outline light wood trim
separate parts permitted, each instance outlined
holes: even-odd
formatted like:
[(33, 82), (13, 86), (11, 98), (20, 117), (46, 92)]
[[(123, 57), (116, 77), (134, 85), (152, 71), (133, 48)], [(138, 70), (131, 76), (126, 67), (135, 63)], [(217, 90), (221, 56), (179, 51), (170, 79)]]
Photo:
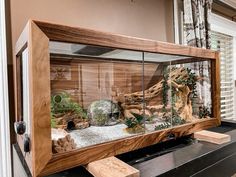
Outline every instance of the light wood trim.
[[(15, 53), (18, 58), (26, 48), (28, 48), (29, 66), (29, 78), (30, 92), (31, 118), (31, 131), (29, 135), (31, 140), (31, 152), (26, 154), (25, 159), (31, 173), (34, 177), (38, 176), (41, 171), (46, 165), (52, 156), (51, 143), (51, 137), (50, 114), (50, 91), (48, 90), (50, 87), (50, 80), (49, 48), (49, 40), (45, 34), (39, 29), (37, 25), (30, 20), (27, 24), (18, 41), (17, 41)], [(17, 112), (17, 77), (16, 58), (14, 61), (14, 73), (15, 95), (15, 104), (16, 116), (15, 120), (18, 121)], [(23, 154), (24, 154), (23, 147), (23, 136), (17, 135), (17, 142)]]
[(204, 141), (216, 144), (221, 144), (226, 143), (231, 141), (231, 136), (226, 134), (220, 133), (204, 130), (200, 131), (194, 133), (194, 138), (195, 138), (200, 141)]
[(48, 37), (51, 40), (65, 42), (77, 43), (95, 45), (116, 48), (141, 51), (151, 52), (167, 54), (171, 54), (187, 56), (200, 57), (212, 59), (215, 59), (215, 52), (211, 50), (203, 50), (199, 48), (180, 45), (169, 43), (150, 40), (122, 35), (115, 34), (106, 32), (102, 32), (84, 28), (74, 27), (43, 22), (38, 21), (34, 21), (39, 27)]
[(31, 71), (31, 94), (30, 99), (31, 97), (32, 113), (32, 144), (33, 162), (34, 160), (33, 167), (33, 176), (38, 176), (39, 174), (46, 165), (52, 156), (51, 128), (50, 119), (50, 69), (49, 44), (49, 40), (46, 35), (42, 32), (34, 22), (31, 22), (31, 27), (29, 44), (31, 67), (30, 65)]
[(86, 168), (94, 177), (140, 177), (140, 173), (139, 170), (138, 170), (124, 162), (113, 156), (108, 158), (107, 158), (92, 162), (87, 165)]
[[(16, 44), (15, 51), (16, 58), (13, 61), (13, 70), (14, 80), (14, 84), (15, 90), (14, 88), (15, 106), (15, 121), (18, 121), (19, 118), (17, 116), (19, 115), (18, 110), (18, 100), (17, 77), (17, 65), (16, 60), (20, 58), (17, 57), (20, 57), (21, 54), (27, 46), (27, 45), (29, 38), (29, 34), (30, 22), (28, 22), (20, 36)], [(32, 153), (25, 155), (25, 160), (32, 174), (33, 170), (32, 163), (33, 165), (32, 157)], [(23, 143), (23, 137), (19, 135), (17, 135), (16, 138), (20, 148), (22, 152), (24, 152)]]
[(120, 154), (127, 152), (145, 147), (161, 142), (168, 140), (167, 136), (173, 133), (176, 138), (194, 133), (194, 132), (212, 127), (217, 126), (218, 120), (214, 118), (210, 118), (208, 119), (204, 119), (194, 123), (191, 123), (167, 129), (161, 131), (157, 131), (145, 134), (138, 135), (131, 137), (123, 139), (116, 140), (101, 144), (79, 149), (77, 150), (53, 155), (53, 157), (45, 168), (39, 176), (45, 176), (51, 174), (81, 165), (84, 165), (96, 160), (103, 159), (103, 158)]
[(216, 52), (216, 58), (215, 60), (211, 62), (211, 71), (212, 89), (211, 87), (212, 93), (212, 103), (213, 117), (217, 118), (218, 122), (217, 126), (221, 124), (220, 109), (220, 56), (219, 52)]

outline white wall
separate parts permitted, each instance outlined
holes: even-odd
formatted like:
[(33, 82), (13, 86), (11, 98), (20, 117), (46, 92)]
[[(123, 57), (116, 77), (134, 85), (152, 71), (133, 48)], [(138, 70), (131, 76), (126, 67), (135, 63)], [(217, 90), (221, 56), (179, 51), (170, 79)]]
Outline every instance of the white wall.
[(17, 39), (29, 18), (45, 21), (53, 22), (61, 24), (77, 26), (99, 30), (104, 31), (145, 38), (163, 41), (173, 42), (173, 33), (172, 0), (96, 0), (23, 0), (11, 0), (11, 15), (12, 37), (13, 50)]

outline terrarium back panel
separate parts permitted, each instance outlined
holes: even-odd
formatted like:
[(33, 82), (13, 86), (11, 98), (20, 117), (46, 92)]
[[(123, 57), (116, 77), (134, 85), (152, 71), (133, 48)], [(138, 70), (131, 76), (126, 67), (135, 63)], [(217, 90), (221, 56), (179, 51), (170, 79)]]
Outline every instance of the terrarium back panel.
[[(146, 130), (147, 132), (169, 128), (187, 123), (191, 123), (203, 120), (205, 118), (210, 118), (212, 113), (211, 76), (211, 61), (202, 59), (178, 56), (164, 55), (149, 53), (144, 53), (144, 78), (151, 78), (149, 83), (144, 83), (144, 96), (145, 104), (144, 113)], [(157, 70), (153, 73), (149, 71), (149, 66), (151, 63)]]

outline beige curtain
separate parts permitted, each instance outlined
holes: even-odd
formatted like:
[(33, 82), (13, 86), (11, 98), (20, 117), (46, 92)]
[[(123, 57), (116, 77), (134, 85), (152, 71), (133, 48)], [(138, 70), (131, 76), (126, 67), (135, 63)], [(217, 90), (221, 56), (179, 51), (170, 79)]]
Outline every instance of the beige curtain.
[(208, 50), (211, 46), (210, 37), (210, 26), (209, 19), (211, 11), (212, 0), (184, 0), (184, 34), (187, 45), (192, 46), (204, 48), (208, 48)]

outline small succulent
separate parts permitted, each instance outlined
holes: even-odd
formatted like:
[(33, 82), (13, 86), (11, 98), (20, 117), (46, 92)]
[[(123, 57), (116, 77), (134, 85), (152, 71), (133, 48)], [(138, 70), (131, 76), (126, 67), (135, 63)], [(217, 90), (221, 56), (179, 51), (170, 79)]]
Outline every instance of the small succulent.
[(133, 128), (137, 126), (138, 125), (142, 125), (144, 120), (144, 116), (142, 116), (142, 115), (131, 112), (131, 114), (135, 117), (127, 118), (125, 120), (125, 124), (126, 124), (128, 128)]
[(155, 129), (155, 130), (159, 130), (166, 129), (171, 127), (171, 124), (169, 122), (165, 122), (161, 124), (156, 126)]
[(176, 112), (174, 108), (172, 108), (172, 115), (170, 116), (166, 116), (165, 118), (165, 122), (161, 124), (156, 126), (155, 129), (155, 130), (159, 130), (169, 128), (172, 126), (176, 126), (181, 125), (186, 123), (186, 121), (179, 116), (177, 112)]

